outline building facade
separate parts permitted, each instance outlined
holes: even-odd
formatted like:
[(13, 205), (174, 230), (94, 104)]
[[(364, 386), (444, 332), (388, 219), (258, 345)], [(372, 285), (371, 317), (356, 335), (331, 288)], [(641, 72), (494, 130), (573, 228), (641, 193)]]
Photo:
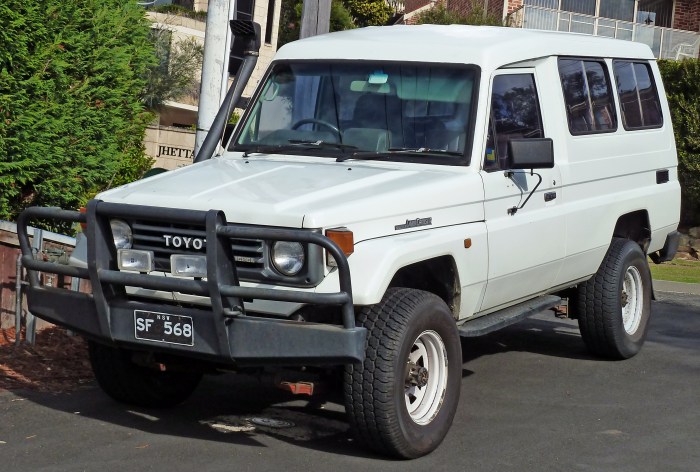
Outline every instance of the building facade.
[(404, 23), (414, 23), (416, 15), (441, 3), (449, 10), (465, 16), (477, 8), (490, 15), (502, 17), (505, 25), (514, 27), (582, 33), (647, 43), (658, 58), (671, 59), (698, 58), (700, 54), (700, 0), (407, 0), (401, 4)]
[[(201, 74), (196, 73), (197, 80), (192, 85), (191, 90), (174, 100), (165, 102), (164, 106), (159, 110), (157, 121), (147, 128), (144, 142), (147, 155), (155, 159), (154, 167), (172, 169), (192, 163), (198, 112), (200, 80)], [(244, 95), (249, 96), (256, 85), (261, 79), (276, 51), (281, 0), (238, 0), (238, 14), (251, 18), (261, 25), (261, 46), (259, 59)], [(181, 41), (193, 41), (203, 46), (205, 37), (206, 23), (204, 15), (197, 15), (198, 18), (191, 18), (172, 12), (163, 12), (148, 10), (147, 15), (156, 30), (170, 32), (170, 48), (176, 48)], [(174, 4), (194, 12), (207, 12), (207, 0), (158, 0), (154, 6)]]
[(689, 57), (698, 57), (700, 48), (700, 0), (445, 0), (448, 9), (464, 14), (469, 12), (476, 5), (480, 6), (490, 13), (502, 16), (508, 26), (512, 26), (533, 29), (565, 31), (609, 37), (646, 43), (658, 58), (682, 59)]

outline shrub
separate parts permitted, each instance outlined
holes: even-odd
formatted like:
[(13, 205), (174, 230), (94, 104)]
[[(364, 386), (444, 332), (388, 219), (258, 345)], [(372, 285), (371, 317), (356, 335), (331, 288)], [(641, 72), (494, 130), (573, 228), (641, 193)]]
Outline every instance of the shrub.
[(499, 26), (503, 26), (503, 21), (501, 17), (487, 12), (483, 7), (483, 2), (476, 1), (472, 0), (469, 5), (469, 13), (465, 15), (450, 10), (442, 3), (437, 4), (436, 6), (416, 16), (416, 24), (439, 24), (443, 25), (456, 24)]
[(0, 7), (0, 99), (0, 219), (13, 219), (25, 206), (36, 205), (78, 208), (100, 190), (140, 177), (151, 164), (151, 159), (145, 155), (143, 141), (146, 126), (153, 116), (146, 111), (141, 98), (146, 86), (145, 76), (148, 67), (157, 63), (153, 45), (149, 39), (150, 24), (145, 18), (144, 10), (133, 2), (121, 0), (4, 0)]
[(671, 111), (678, 154), (679, 164), (678, 170), (682, 193), (682, 210), (681, 221), (683, 225), (688, 226), (700, 225), (700, 85), (700, 59), (688, 59), (683, 61), (663, 60), (658, 60)]

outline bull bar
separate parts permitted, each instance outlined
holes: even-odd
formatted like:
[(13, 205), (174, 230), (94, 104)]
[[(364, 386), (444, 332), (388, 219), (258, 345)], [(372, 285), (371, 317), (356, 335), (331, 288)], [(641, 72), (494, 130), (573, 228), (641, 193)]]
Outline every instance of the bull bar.
[[(243, 365), (277, 364), (282, 365), (331, 365), (364, 361), (366, 329), (355, 325), (349, 264), (343, 251), (329, 238), (308, 230), (261, 227), (228, 223), (223, 212), (218, 210), (201, 211), (121, 204), (90, 200), (85, 213), (55, 208), (31, 207), (22, 212), (17, 222), (23, 265), (28, 269), (29, 286), (26, 290), (29, 310), (38, 317), (81, 333), (99, 342), (135, 350), (158, 351), (230, 364)], [(182, 279), (118, 271), (109, 218), (139, 219), (205, 227), (207, 280)], [(306, 291), (240, 286), (230, 242), (231, 238), (242, 238), (291, 241), (321, 246), (336, 260), (339, 279), (339, 291), (334, 293), (317, 293)], [(31, 220), (46, 220), (86, 223), (88, 269), (36, 260), (32, 252), (27, 229)], [(343, 326), (246, 316), (243, 299), (257, 299), (341, 307)], [(157, 312), (192, 317), (195, 342), (190, 346), (135, 339), (134, 310)], [(129, 298), (126, 293), (126, 286), (177, 292), (208, 297), (211, 301), (211, 307), (188, 307)], [(38, 271), (90, 280), (92, 294), (40, 285)]]

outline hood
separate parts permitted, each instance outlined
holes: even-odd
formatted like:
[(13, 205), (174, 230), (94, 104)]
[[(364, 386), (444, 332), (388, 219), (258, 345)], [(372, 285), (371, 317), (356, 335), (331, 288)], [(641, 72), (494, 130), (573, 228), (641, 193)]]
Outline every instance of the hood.
[[(413, 165), (355, 161), (339, 163), (332, 159), (275, 156), (261, 157), (255, 156), (247, 159), (232, 157), (214, 159), (138, 181), (100, 194), (97, 198), (112, 202), (201, 210), (218, 209), (224, 212), (229, 222), (287, 227), (308, 228), (330, 227), (392, 217), (392, 223), (399, 224), (411, 215), (415, 218), (432, 217), (426, 211), (443, 210), (474, 200), (467, 196), (465, 178), (470, 177), (462, 167)], [(439, 225), (459, 223), (445, 220)]]

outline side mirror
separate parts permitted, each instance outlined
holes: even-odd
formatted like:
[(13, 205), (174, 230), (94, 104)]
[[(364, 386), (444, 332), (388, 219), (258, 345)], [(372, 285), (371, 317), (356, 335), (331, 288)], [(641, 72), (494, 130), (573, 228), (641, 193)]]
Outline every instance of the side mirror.
[(506, 169), (531, 169), (554, 168), (554, 162), (553, 142), (551, 138), (530, 138), (528, 139), (512, 139), (508, 141), (508, 151), (506, 161)]

